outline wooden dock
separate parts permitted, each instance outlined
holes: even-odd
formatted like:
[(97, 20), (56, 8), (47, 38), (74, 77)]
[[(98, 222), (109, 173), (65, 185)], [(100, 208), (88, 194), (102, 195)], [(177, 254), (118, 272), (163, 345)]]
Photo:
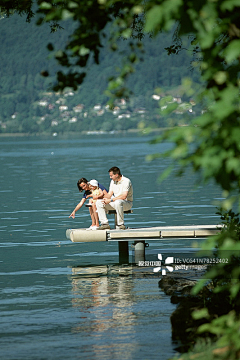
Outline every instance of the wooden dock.
[(220, 232), (222, 226), (212, 225), (194, 225), (192, 226), (181, 226), (140, 228), (134, 229), (119, 230), (115, 229), (111, 230), (103, 230), (89, 231), (85, 229), (68, 229), (66, 232), (66, 237), (75, 243), (96, 242), (118, 242), (119, 258), (119, 263), (129, 263), (129, 251), (128, 242), (133, 241), (132, 247), (134, 248), (135, 258), (140, 261), (145, 259), (145, 248), (149, 245), (144, 241), (160, 241), (163, 239), (188, 239), (205, 238), (216, 234)]
[(191, 238), (204, 238), (209, 236), (216, 235), (221, 229), (222, 225), (194, 225), (190, 226), (178, 226), (156, 227), (142, 228), (122, 230), (104, 230), (88, 231), (85, 229), (68, 229), (66, 232), (66, 237), (73, 242), (93, 242), (128, 241), (132, 241), (157, 240), (174, 238), (178, 239)]

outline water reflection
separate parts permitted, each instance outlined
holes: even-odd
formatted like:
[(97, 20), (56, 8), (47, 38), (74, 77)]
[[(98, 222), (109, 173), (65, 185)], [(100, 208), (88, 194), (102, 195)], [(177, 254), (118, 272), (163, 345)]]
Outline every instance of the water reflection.
[(170, 331), (171, 327), (169, 318), (175, 306), (166, 300), (166, 295), (157, 288), (159, 277), (148, 269), (142, 269), (132, 264), (123, 265), (111, 264), (110, 266), (100, 265), (86, 267), (82, 266), (72, 267), (71, 285), (72, 305), (75, 314), (76, 320), (71, 329), (72, 333), (79, 336), (84, 344), (84, 356), (93, 359), (107, 359), (112, 358), (119, 359), (158, 358), (161, 353), (166, 357), (174, 354), (169, 350), (172, 346), (170, 337), (165, 337)]
[[(129, 338), (133, 336), (135, 332), (136, 319), (136, 315), (133, 310), (133, 306), (136, 301), (134, 291), (134, 282), (131, 277), (119, 276), (107, 276), (107, 272), (112, 271), (106, 266), (96, 266), (98, 267), (78, 268), (72, 268), (73, 277), (72, 280), (72, 306), (78, 309), (81, 314), (80, 319), (72, 329), (74, 333), (81, 333), (90, 332), (93, 339), (92, 350), (97, 357), (103, 351), (110, 351), (111, 355), (110, 357), (113, 358), (121, 351), (121, 357), (127, 359), (132, 359), (132, 354), (136, 351), (134, 344), (130, 342)], [(105, 341), (111, 332), (111, 341)], [(116, 342), (120, 344), (116, 347)]]

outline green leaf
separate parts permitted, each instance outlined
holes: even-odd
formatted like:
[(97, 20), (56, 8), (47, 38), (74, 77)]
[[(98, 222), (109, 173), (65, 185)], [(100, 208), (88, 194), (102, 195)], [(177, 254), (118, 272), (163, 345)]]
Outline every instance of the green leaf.
[(181, 143), (183, 144), (180, 144), (172, 150), (171, 155), (172, 158), (177, 159), (182, 158), (186, 155), (188, 147), (189, 146), (185, 143)]
[(203, 309), (193, 311), (192, 315), (193, 319), (197, 320), (203, 318), (208, 318), (209, 316), (208, 310), (207, 308), (203, 308)]
[(74, 14), (68, 10), (66, 9), (65, 8), (62, 12), (62, 18), (63, 20), (67, 20), (73, 17)]
[(79, 51), (79, 55), (82, 56), (88, 55), (90, 53), (90, 49), (87, 48), (83, 45), (81, 45)]
[(213, 34), (211, 32), (209, 33), (205, 31), (202, 31), (200, 40), (199, 40), (201, 48), (203, 49), (207, 49), (211, 47), (215, 40), (215, 38)]
[(214, 78), (217, 84), (222, 84), (226, 82), (227, 78), (227, 72), (223, 71), (218, 71), (214, 76)]
[(125, 29), (124, 31), (123, 29), (122, 36), (122, 37), (126, 39), (130, 38), (132, 34), (132, 30), (130, 29)]
[(240, 165), (239, 158), (229, 158), (226, 163), (226, 167), (228, 171), (229, 172), (233, 171), (238, 174), (240, 173)]
[(79, 7), (78, 6), (78, 4), (76, 2), (70, 1), (68, 5), (69, 8), (72, 9)]
[(228, 64), (239, 58), (240, 54), (240, 40), (234, 40), (228, 45), (229, 46), (225, 49), (224, 54), (226, 61)]
[(163, 172), (158, 179), (159, 184), (160, 183), (164, 180), (171, 174), (174, 169), (174, 168), (173, 164), (172, 166), (167, 167)]
[(213, 111), (215, 116), (219, 119), (223, 119), (225, 118), (235, 111), (236, 108), (234, 103), (238, 96), (238, 92), (239, 90), (233, 86), (229, 86), (229, 87), (220, 92), (221, 99), (215, 102), (211, 107), (211, 111)]
[(198, 333), (202, 333), (208, 331), (210, 331), (211, 326), (209, 325), (211, 324), (204, 324), (200, 326), (199, 325), (198, 331), (197, 329)]
[(108, 88), (110, 91), (113, 90), (117, 89), (117, 88), (123, 84), (123, 80), (120, 77), (116, 78), (116, 79), (109, 82)]
[(224, 0), (220, 6), (222, 11), (229, 10), (227, 11), (231, 11), (236, 7), (238, 7), (239, 9), (240, 5), (239, 0), (225, 0), (225, 2)]
[(172, 103), (168, 105), (167, 104), (166, 108), (162, 107), (161, 110), (162, 115), (167, 115), (169, 114), (178, 108), (178, 104), (176, 103)]
[(240, 289), (240, 284), (236, 284), (232, 286), (231, 287), (230, 289), (231, 295), (234, 299), (239, 293)]
[(159, 25), (162, 19), (162, 6), (158, 5), (156, 5), (150, 9), (146, 14), (146, 18), (145, 29), (143, 29), (147, 32), (154, 32)]
[(172, 102), (173, 98), (171, 95), (167, 95), (167, 96), (161, 98), (161, 100), (159, 102), (160, 106), (163, 106), (171, 102)]
[(39, 5), (40, 9), (47, 10), (51, 9), (52, 8), (52, 4), (45, 2), (43, 2)]
[(199, 291), (203, 288), (208, 280), (206, 279), (200, 279), (194, 287), (193, 287), (191, 292), (193, 295), (197, 295)]
[(56, 58), (60, 58), (64, 56), (64, 54), (62, 50), (60, 50), (56, 52), (55, 55)]
[(143, 6), (139, 5), (137, 5), (133, 7), (132, 10), (133, 14), (141, 14), (143, 11)]

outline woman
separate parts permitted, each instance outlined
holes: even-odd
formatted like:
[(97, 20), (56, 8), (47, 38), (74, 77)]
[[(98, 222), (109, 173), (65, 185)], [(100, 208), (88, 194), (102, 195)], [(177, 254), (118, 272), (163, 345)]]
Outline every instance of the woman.
[[(74, 220), (76, 212), (82, 207), (87, 199), (88, 195), (91, 195), (91, 188), (86, 178), (82, 178), (78, 180), (77, 185), (80, 192), (84, 191), (84, 193), (82, 199), (79, 204), (78, 204), (70, 215), (69, 218), (72, 217)], [(98, 223), (96, 221), (96, 214), (94, 214), (94, 209), (91, 207), (89, 207), (90, 217), (91, 215), (92, 225), (86, 230), (96, 230), (98, 226), (97, 227)], [(98, 182), (98, 186), (102, 191), (104, 196), (105, 195), (107, 194), (107, 190), (104, 186), (99, 183)]]

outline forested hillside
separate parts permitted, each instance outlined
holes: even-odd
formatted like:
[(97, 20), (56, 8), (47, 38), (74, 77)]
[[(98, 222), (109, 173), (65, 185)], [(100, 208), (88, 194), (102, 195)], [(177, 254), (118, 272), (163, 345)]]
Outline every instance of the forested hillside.
[[(115, 74), (116, 68), (120, 64), (117, 53), (105, 50), (100, 55), (100, 65), (89, 66), (88, 73), (83, 83), (77, 92), (67, 91), (63, 94), (53, 92), (52, 88), (56, 79), (55, 75), (59, 68), (53, 56), (47, 49), (47, 44), (52, 41), (55, 45), (55, 49), (60, 49), (68, 37), (71, 24), (64, 21), (63, 29), (51, 34), (49, 25), (35, 26), (35, 20), (28, 24), (24, 18), (16, 15), (9, 18), (4, 17), (0, 18), (0, 41), (1, 45), (0, 62), (1, 81), (0, 86), (0, 132), (4, 133), (15, 132), (34, 133), (41, 132), (90, 131), (100, 131), (125, 130), (138, 127), (142, 124), (160, 127), (186, 123), (193, 112), (189, 103), (190, 98), (181, 98), (180, 86), (183, 78), (190, 77), (198, 87), (198, 72), (191, 72), (191, 56), (186, 50), (177, 55), (168, 55), (164, 48), (171, 45), (172, 41), (171, 35), (160, 35), (154, 42), (148, 38), (144, 39), (145, 48), (144, 61), (136, 65), (137, 72), (129, 78), (128, 85), (132, 93), (129, 101), (122, 99), (117, 102), (113, 111), (108, 108), (107, 104), (108, 98), (105, 94), (108, 78)], [(188, 102), (174, 118), (168, 119), (159, 115), (159, 95), (171, 93), (179, 103)], [(120, 44), (123, 52), (127, 44), (122, 40)], [(40, 74), (46, 70), (50, 73), (48, 77), (44, 77)], [(162, 89), (156, 92), (157, 87)]]

